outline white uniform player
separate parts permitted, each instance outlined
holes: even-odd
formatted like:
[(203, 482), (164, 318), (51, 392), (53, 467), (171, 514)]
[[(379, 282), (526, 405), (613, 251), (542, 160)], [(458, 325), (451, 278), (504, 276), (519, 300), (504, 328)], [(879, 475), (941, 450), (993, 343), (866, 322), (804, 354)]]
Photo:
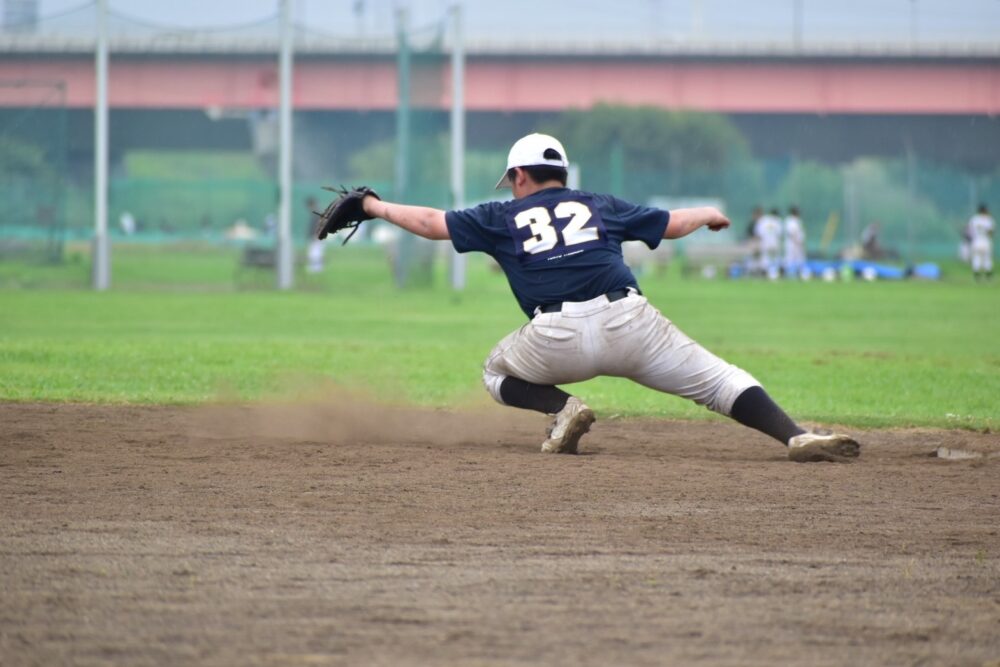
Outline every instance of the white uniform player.
[(778, 267), (782, 226), (781, 220), (777, 209), (772, 209), (769, 213), (762, 216), (756, 222), (754, 231), (759, 243), (761, 270), (770, 278), (777, 278), (779, 271)]
[(711, 206), (669, 211), (633, 204), (613, 196), (566, 188), (568, 163), (563, 145), (552, 136), (531, 133), (514, 144), (508, 156), (507, 169), (496, 188), (511, 188), (514, 200), (485, 203), (470, 209), (449, 211), (391, 203), (367, 195), (363, 200), (364, 212), (426, 238), (451, 241), (457, 252), (482, 251), (497, 260), (528, 322), (500, 340), (485, 362), (483, 378), (487, 390), (498, 403), (552, 415), (554, 420), (541, 450), (548, 453), (576, 453), (578, 442), (596, 418), (585, 402), (555, 386), (603, 376), (623, 377), (660, 391), (684, 397), (769, 435), (788, 446), (789, 458), (795, 461), (846, 461), (858, 456), (859, 444), (847, 435), (808, 433), (787, 416), (749, 373), (717, 357), (682, 332), (642, 295), (635, 277), (623, 260), (621, 243), (636, 239), (654, 250), (663, 239), (678, 239), (705, 227), (717, 231), (730, 226), (728, 218)]
[(306, 271), (309, 273), (319, 273), (323, 271), (324, 263), (325, 244), (317, 238), (319, 220), (319, 216), (316, 211), (317, 205), (315, 198), (310, 197), (306, 203), (309, 212), (308, 233), (307, 258)]
[(971, 217), (968, 223), (968, 230), (970, 238), (970, 247), (972, 270), (977, 280), (981, 278), (991, 278), (993, 269), (993, 245), (992, 238), (995, 232), (995, 221), (989, 213), (987, 206), (984, 204), (979, 207), (977, 214)]
[(805, 243), (805, 231), (801, 221), (799, 209), (793, 205), (789, 210), (789, 214), (784, 220), (784, 266), (786, 275), (793, 276), (799, 275), (803, 268), (806, 260)]

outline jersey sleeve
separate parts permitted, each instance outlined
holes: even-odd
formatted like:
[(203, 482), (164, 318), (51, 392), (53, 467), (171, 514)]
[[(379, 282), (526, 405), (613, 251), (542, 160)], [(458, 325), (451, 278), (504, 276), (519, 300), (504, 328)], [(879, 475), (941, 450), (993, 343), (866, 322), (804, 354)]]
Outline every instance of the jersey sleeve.
[(477, 251), (486, 252), (492, 254), (496, 241), (490, 228), (497, 226), (498, 216), (502, 215), (502, 202), (488, 202), (469, 209), (447, 211), (445, 220), (453, 246), (457, 252), (462, 253)]
[(624, 241), (640, 241), (644, 243), (651, 249), (655, 249), (663, 239), (664, 233), (669, 222), (670, 215), (668, 211), (661, 209), (638, 205), (613, 197), (609, 197), (611, 206), (624, 227)]

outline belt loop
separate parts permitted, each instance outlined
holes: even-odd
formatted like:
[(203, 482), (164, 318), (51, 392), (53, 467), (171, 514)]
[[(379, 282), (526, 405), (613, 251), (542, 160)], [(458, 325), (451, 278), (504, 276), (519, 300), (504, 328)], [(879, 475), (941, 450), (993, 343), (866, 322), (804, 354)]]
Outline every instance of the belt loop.
[(541, 306), (536, 306), (533, 312), (533, 317), (537, 317), (538, 315), (542, 314), (542, 310)]

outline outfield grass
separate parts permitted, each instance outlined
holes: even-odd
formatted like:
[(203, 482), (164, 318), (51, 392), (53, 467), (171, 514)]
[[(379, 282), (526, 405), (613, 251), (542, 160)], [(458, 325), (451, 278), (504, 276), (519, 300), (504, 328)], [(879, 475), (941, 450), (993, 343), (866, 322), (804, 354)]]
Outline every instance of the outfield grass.
[[(490, 271), (480, 257), (471, 259), (468, 289), (454, 295), (439, 274), (434, 288), (395, 290), (380, 250), (359, 245), (329, 249), (329, 269), (321, 276), (300, 276), (295, 291), (286, 294), (271, 290), (271, 274), (237, 270), (237, 250), (170, 252), (154, 248), (116, 249), (112, 291), (97, 294), (87, 289), (89, 262), (79, 258), (54, 268), (0, 262), (0, 400), (194, 404), (217, 400), (275, 400), (328, 391), (331, 383), (396, 402), (448, 407), (489, 402), (480, 384), (481, 362), (498, 339), (524, 322), (502, 276)], [(790, 413), (804, 421), (859, 426), (932, 426), (995, 429), (1000, 426), (1000, 285), (976, 285), (957, 266), (942, 282), (821, 283), (681, 280), (675, 271), (640, 279), (649, 298), (690, 335), (721, 356), (755, 374)], [(618, 379), (598, 379), (573, 388), (602, 414), (713, 418), (706, 410)]]

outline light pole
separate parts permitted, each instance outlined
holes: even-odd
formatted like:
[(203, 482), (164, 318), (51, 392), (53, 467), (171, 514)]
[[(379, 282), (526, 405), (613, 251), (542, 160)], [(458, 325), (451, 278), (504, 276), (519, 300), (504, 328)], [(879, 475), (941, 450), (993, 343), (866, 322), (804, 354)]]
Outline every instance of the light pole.
[[(452, 88), (451, 127), (451, 177), (452, 205), (454, 209), (464, 208), (465, 204), (464, 162), (465, 142), (464, 75), (464, 49), (462, 29), (461, 6), (456, 3), (451, 9), (453, 24), (453, 39), (451, 61)], [(451, 265), (451, 285), (454, 290), (462, 290), (465, 285), (466, 261), (464, 256), (453, 249)]]
[(293, 266), (294, 262), (291, 232), (291, 203), (293, 192), (292, 167), (292, 66), (292, 0), (281, 0), (280, 9), (279, 96), (279, 213), (277, 243), (277, 287), (283, 290), (291, 289), (293, 285)]
[(95, 233), (93, 249), (92, 279), (94, 289), (100, 291), (107, 290), (110, 286), (110, 253), (107, 222), (108, 214), (108, 51), (107, 19), (108, 7), (107, 0), (97, 0), (97, 35), (95, 65), (96, 86), (94, 115), (95, 119), (95, 161), (94, 165), (95, 197)]

